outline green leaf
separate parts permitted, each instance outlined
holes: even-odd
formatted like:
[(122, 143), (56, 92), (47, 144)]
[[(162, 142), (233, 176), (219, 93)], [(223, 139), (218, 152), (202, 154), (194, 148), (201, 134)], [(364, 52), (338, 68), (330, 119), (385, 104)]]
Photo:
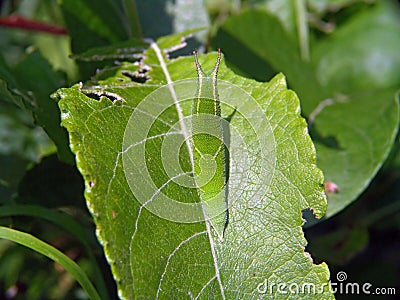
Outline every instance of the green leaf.
[(252, 7), (260, 8), (264, 8), (279, 19), (282, 25), (289, 34), (295, 36), (296, 30), (296, 20), (295, 1), (285, 0), (284, 1), (280, 0), (255, 0), (257, 1), (252, 1), (253, 3)]
[(343, 94), (374, 89), (400, 88), (400, 57), (398, 53), (398, 47), (400, 43), (400, 21), (399, 17), (400, 11), (397, 4), (390, 1), (380, 1), (377, 5), (353, 15), (350, 19), (327, 38), (316, 43), (313, 49), (313, 59), (316, 63), (315, 72), (324, 92), (330, 96), (341, 93)]
[(77, 66), (73, 60), (71, 60), (71, 53), (70, 40), (69, 36), (62, 36), (40, 35), (34, 35), (34, 47), (38, 47), (37, 48), (43, 56), (50, 64), (54, 70), (62, 71), (67, 74), (68, 80), (70, 82), (76, 82), (78, 74), (78, 70)]
[[(132, 38), (142, 38), (135, 35), (140, 33), (139, 27), (137, 30), (133, 30), (133, 24), (139, 20), (128, 19), (127, 13), (131, 14), (132, 7), (124, 6), (130, 12), (125, 11), (121, 0), (114, 1), (108, 0), (96, 1), (98, 0), (62, 0), (60, 4), (61, 9), (71, 41), (71, 49), (73, 54), (77, 55), (90, 50), (91, 48), (105, 46)], [(88, 79), (95, 70), (103, 66), (97, 64), (78, 61), (78, 65), (80, 73), (81, 79)], [(130, 19), (133, 16), (129, 15)]]
[(6, 203), (12, 202), (12, 198), (17, 190), (17, 187), (19, 182), (23, 176), (30, 162), (15, 155), (6, 155), (2, 154), (0, 157), (0, 162), (2, 166), (0, 170), (0, 202), (2, 205)]
[[(137, 1), (137, 7), (139, 14), (141, 17), (140, 22), (142, 26), (144, 36), (155, 38), (166, 35), (201, 27), (206, 27), (210, 25), (210, 23), (206, 9), (204, 4), (204, 0), (200, 1), (181, 1), (183, 0), (173, 1), (154, 0), (152, 1)], [(157, 10), (153, 9), (157, 6)]]
[(140, 22), (136, 4), (135, 1), (131, 0), (121, 0), (126, 16), (127, 19), (129, 23), (129, 28), (128, 26), (129, 32), (129, 36), (132, 38), (138, 38), (142, 36), (142, 29), (140, 25)]
[(92, 48), (85, 52), (74, 56), (73, 58), (78, 60), (87, 61), (96, 61), (113, 60), (128, 61), (132, 60), (135, 61), (141, 58), (142, 51), (149, 45), (141, 40), (130, 40), (122, 42), (116, 43), (112, 45)]
[(0, 99), (3, 101), (13, 103), (17, 106), (21, 108), (31, 108), (32, 104), (29, 97), (25, 96), (18, 88), (19, 88), (18, 84), (12, 73), (12, 72), (6, 63), (2, 55), (0, 55)]
[(33, 107), (32, 99), (21, 91), (17, 82), (12, 73), (0, 55), (0, 160), (2, 167), (0, 170), (0, 198), (2, 203), (10, 201), (18, 186), (19, 182), (23, 176), (29, 164), (33, 162), (38, 162), (40, 158), (47, 154), (55, 151), (54, 145), (43, 130), (39, 127), (34, 126), (31, 114)]
[(25, 94), (31, 93), (32, 103), (31, 109), (36, 123), (41, 126), (48, 135), (53, 141), (57, 147), (58, 154), (60, 159), (68, 163), (73, 163), (73, 157), (68, 145), (68, 140), (66, 130), (60, 126), (61, 122), (57, 105), (50, 99), (50, 94), (56, 89), (60, 87), (64, 84), (64, 75), (53, 70), (51, 66), (39, 51), (30, 49), (24, 59), (17, 64), (13, 70), (15, 78), (19, 83)]
[[(57, 91), (64, 125), (69, 130), (71, 146), (77, 157), (77, 165), (85, 179), (87, 201), (97, 225), (99, 238), (104, 247), (123, 298), (159, 298), (163, 299), (196, 297), (211, 299), (252, 299), (266, 295), (281, 297), (274, 288), (268, 290), (266, 284), (315, 284), (320, 291), (325, 287), (324, 293), (317, 296), (321, 299), (334, 299), (328, 290), (329, 271), (326, 264), (314, 265), (309, 255), (304, 250), (306, 243), (302, 230), (302, 210), (312, 207), (316, 216), (321, 218), (326, 208), (322, 173), (315, 167), (315, 150), (307, 133), (306, 124), (299, 114), (299, 102), (295, 94), (287, 88), (283, 75), (278, 75), (268, 83), (261, 83), (235, 75), (222, 63), (220, 67), (218, 87), (222, 108), (222, 116), (227, 117), (235, 107), (238, 111), (231, 120), (232, 131), (230, 136), (229, 221), (222, 241), (210, 225), (210, 221), (201, 217), (194, 223), (192, 218), (198, 217), (195, 210), (178, 211), (185, 205), (199, 207), (196, 188), (173, 179), (181, 176), (190, 182), (190, 177), (184, 177), (185, 171), (191, 171), (190, 159), (181, 131), (173, 132), (183, 121), (175, 102), (171, 101), (171, 86), (176, 90), (183, 115), (190, 116), (192, 99), (196, 91), (196, 72), (192, 56), (168, 61), (157, 43), (152, 43), (144, 56), (143, 67), (147, 72), (148, 80), (142, 84), (133, 81), (129, 83), (124, 71), (130, 64), (122, 65), (112, 78), (104, 78), (95, 86), (75, 86)], [(203, 69), (210, 70), (215, 62), (216, 54), (199, 57)], [(168, 196), (180, 202), (174, 204), (154, 201)], [(176, 160), (176, 169), (167, 167)], [(173, 85), (164, 85), (176, 81)]]
[[(332, 216), (354, 201), (367, 187), (387, 157), (394, 142), (399, 127), (399, 99), (396, 91), (400, 86), (400, 60), (397, 52), (400, 41), (400, 24), (398, 16), (399, 8), (389, 1), (380, 1), (374, 6), (355, 15), (328, 38), (316, 44), (313, 53), (313, 58), (316, 63), (315, 72), (323, 91), (320, 95), (325, 95), (331, 99), (322, 102), (313, 113), (323, 107), (323, 111), (317, 118), (316, 123), (318, 134), (322, 136), (323, 140), (316, 140), (316, 144), (318, 156), (318, 164), (323, 170), (326, 178), (338, 185), (340, 190), (338, 194), (332, 194), (330, 198), (327, 216)], [(338, 147), (328, 147), (323, 141), (328, 137), (335, 138)], [(333, 104), (324, 108), (324, 103), (333, 100)]]
[[(234, 66), (243, 72), (246, 76), (262, 81), (270, 80), (277, 72), (283, 72), (294, 89), (305, 104), (313, 99), (307, 99), (311, 96), (320, 95), (320, 87), (314, 73), (313, 67), (301, 59), (299, 46), (295, 38), (289, 33), (285, 29), (278, 18), (265, 10), (261, 9), (257, 10), (245, 10), (240, 14), (228, 18), (221, 27), (212, 41), (213, 47), (220, 47), (226, 54), (228, 64)], [(255, 30), (257, 28), (266, 28), (263, 31)]]
[[(39, 128), (31, 129), (32, 124), (30, 115), (12, 105), (6, 103), (0, 102), (1, 111), (0, 116), (0, 154), (6, 156), (11, 155), (16, 156), (26, 161), (38, 161), (42, 153), (39, 148), (38, 138), (40, 134), (44, 134)], [(13, 170), (4, 170), (8, 172)]]
[[(300, 51), (290, 33), (284, 28), (279, 20), (264, 10), (246, 10), (239, 14), (228, 18), (221, 27), (211, 43), (216, 47), (221, 47), (226, 53), (228, 62), (237, 67), (249, 76), (259, 80), (268, 80), (274, 73), (264, 69), (269, 65), (273, 67), (275, 72), (284, 72), (290, 84), (299, 95), (302, 100), (302, 111), (307, 115), (311, 113), (319, 103), (340, 93), (351, 93), (368, 89), (392, 88), (400, 85), (399, 58), (397, 51), (399, 41), (400, 23), (397, 17), (398, 9), (389, 1), (381, 1), (376, 5), (358, 12), (331, 35), (324, 39), (314, 40), (311, 51), (311, 63), (304, 63), (300, 57)], [(262, 33), (257, 28), (266, 28)]]
[(373, 91), (356, 94), (327, 106), (319, 113), (315, 119), (312, 132), (316, 131), (318, 135), (315, 143), (318, 155), (318, 164), (324, 171), (327, 180), (333, 182), (339, 186), (339, 193), (329, 195), (327, 217), (334, 215), (352, 202), (368, 185), (387, 157), (396, 137), (399, 121), (399, 95), (394, 96), (394, 91), (390, 89), (386, 91)]
[(278, 0), (268, 0), (266, 1), (254, 1), (259, 4), (257, 6), (263, 7), (269, 11), (272, 14), (279, 18), (283, 27), (284, 27), (286, 32), (296, 40), (298, 41), (299, 47), (301, 54), (302, 59), (309, 60), (309, 48), (308, 27), (306, 5), (306, 0), (284, 0), (286, 1)]
[(82, 53), (92, 47), (105, 45), (109, 43), (125, 40), (129, 37), (130, 25), (123, 11), (121, 2), (105, 0), (100, 2), (92, 0), (69, 0), (67, 1), (61, 1), (61, 8), (69, 34), (72, 40), (72, 49), (74, 54)]
[(364, 3), (371, 3), (378, 2), (375, 0), (370, 1), (360, 0), (307, 0), (307, 3), (310, 8), (310, 10), (315, 12), (319, 14), (322, 14), (330, 12), (336, 12), (342, 9), (352, 5), (357, 4), (360, 2), (363, 4)]

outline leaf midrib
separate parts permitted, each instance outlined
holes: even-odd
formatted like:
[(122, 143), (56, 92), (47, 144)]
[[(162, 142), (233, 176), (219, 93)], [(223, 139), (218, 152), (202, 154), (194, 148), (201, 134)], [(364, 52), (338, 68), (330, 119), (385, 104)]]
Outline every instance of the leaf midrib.
[[(154, 51), (160, 64), (162, 70), (167, 82), (168, 88), (174, 101), (175, 106), (178, 115), (180, 127), (186, 143), (188, 150), (193, 174), (194, 172), (194, 158), (192, 148), (190, 144), (189, 133), (184, 122), (184, 117), (183, 112), (178, 100), (176, 93), (174, 89), (172, 80), (163, 56), (160, 48), (156, 42), (150, 39), (150, 46)], [(218, 265), (218, 261), (215, 249), (215, 242), (211, 232), (211, 226), (210, 221), (206, 218), (206, 214), (202, 205), (203, 209), (203, 213), (206, 227), (206, 231), (209, 238), (211, 254), (212, 256), (215, 272), (215, 278), (217, 279), (221, 294), (222, 299), (225, 300), (225, 296), (224, 289), (221, 278)]]

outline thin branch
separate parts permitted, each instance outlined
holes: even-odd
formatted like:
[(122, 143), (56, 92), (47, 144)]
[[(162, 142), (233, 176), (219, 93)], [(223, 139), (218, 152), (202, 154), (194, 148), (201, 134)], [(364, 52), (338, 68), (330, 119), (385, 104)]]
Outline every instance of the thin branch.
[(47, 23), (35, 20), (25, 18), (16, 14), (10, 16), (4, 17), (0, 17), (0, 27), (8, 27), (28, 30), (30, 31), (43, 32), (56, 35), (66, 35), (67, 33), (66, 29), (57, 25)]

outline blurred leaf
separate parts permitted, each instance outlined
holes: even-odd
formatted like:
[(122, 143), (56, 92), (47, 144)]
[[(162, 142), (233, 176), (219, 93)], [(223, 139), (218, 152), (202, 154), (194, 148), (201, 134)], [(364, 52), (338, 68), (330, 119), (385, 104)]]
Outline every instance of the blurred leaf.
[[(318, 156), (318, 164), (324, 171), (326, 180), (334, 182), (339, 188), (339, 193), (329, 195), (327, 217), (331, 216), (340, 211), (356, 199), (369, 184), (385, 160), (393, 144), (399, 126), (399, 98), (393, 96), (394, 90), (385, 91), (368, 91), (350, 96), (343, 102), (339, 101), (325, 108), (316, 117), (313, 129), (318, 133), (315, 142)], [(333, 139), (334, 144), (329, 144), (328, 138)]]
[[(54, 151), (54, 146), (40, 127), (35, 127), (32, 122), (32, 119), (29, 112), (21, 109), (13, 104), (6, 102), (0, 101), (0, 166), (0, 189), (1, 203), (9, 202), (17, 190), (18, 183), (24, 175), (29, 165), (33, 162), (38, 162), (42, 156)], [(12, 98), (11, 92), (6, 90)]]
[(315, 63), (316, 76), (326, 94), (332, 96), (341, 93), (352, 93), (359, 91), (375, 89), (400, 88), (400, 57), (398, 53), (400, 42), (400, 8), (392, 1), (379, 1), (376, 5), (355, 15), (340, 27), (331, 35), (325, 39), (317, 42), (313, 48), (313, 59)]
[(201, 27), (208, 27), (210, 24), (204, 0), (199, 1), (197, 0), (178, 0), (174, 1), (156, 0), (151, 1), (136, 1), (138, 11), (140, 16), (140, 20), (143, 30), (143, 36), (155, 38), (162, 36)]
[(276, 16), (280, 21), (286, 32), (294, 38), (296, 37), (297, 27), (296, 22), (296, 7), (295, 3), (297, 0), (294, 1), (290, 0), (253, 0), (249, 2), (252, 4), (252, 7), (259, 8), (263, 8), (270, 12), (271, 14)]
[(26, 108), (27, 106), (31, 106), (31, 104), (29, 100), (26, 99), (29, 97), (25, 97), (21, 95), (16, 94), (9, 89), (9, 84), (7, 81), (0, 79), (0, 97), (1, 101), (6, 101), (12, 103), (21, 108)]
[(74, 54), (79, 54), (93, 47), (105, 45), (119, 41), (126, 40), (129, 36), (129, 24), (123, 11), (122, 6), (120, 1), (115, 1), (105, 0), (100, 3), (95, 0), (61, 0), (61, 7), (65, 20), (68, 32), (71, 38), (72, 46), (72, 50)]
[[(272, 154), (266, 160), (259, 157), (258, 138), (246, 124), (248, 116), (235, 116), (231, 121), (247, 140), (256, 159), (250, 171), (233, 171), (229, 188), (232, 205), (229, 209), (229, 222), (222, 242), (207, 221), (192, 223), (179, 223), (166, 220), (151, 213), (134, 197), (128, 184), (129, 169), (122, 161), (123, 142), (124, 132), (133, 133), (142, 128), (145, 117), (139, 123), (127, 124), (133, 111), (142, 112), (139, 106), (145, 97), (166, 83), (168, 75), (174, 80), (193, 78), (196, 74), (192, 56), (168, 61), (157, 44), (152, 44), (150, 49), (145, 52), (143, 67), (152, 66), (147, 73), (149, 79), (142, 84), (120, 80), (129, 64), (124, 64), (114, 77), (102, 80), (100, 84), (59, 90), (57, 94), (63, 115), (63, 125), (69, 130), (72, 150), (76, 153), (78, 166), (85, 179), (87, 189), (85, 194), (97, 225), (99, 237), (104, 247), (123, 298), (153, 298), (157, 295), (162, 298), (206, 297), (216, 299), (252, 298), (258, 295), (257, 288), (268, 280), (272, 282), (326, 284), (329, 276), (326, 264), (314, 265), (304, 250), (306, 243), (301, 230), (302, 220), (300, 211), (311, 206), (318, 217), (324, 213), (325, 205), (321, 173), (315, 166), (315, 155), (311, 141), (306, 132), (306, 124), (299, 114), (299, 102), (295, 95), (287, 89), (283, 76), (279, 75), (269, 83), (260, 83), (237, 76), (221, 64), (219, 72), (220, 84), (225, 80), (240, 87), (253, 96), (261, 107), (263, 116), (268, 120), (261, 134), (268, 139), (268, 153)], [(199, 201), (194, 190), (171, 183), (161, 166), (160, 148), (163, 139), (150, 138), (169, 130), (178, 119), (174, 105), (156, 119), (144, 142), (146, 152), (144, 157), (132, 157), (128, 159), (135, 163), (145, 159), (145, 166), (158, 188), (167, 194), (189, 203)], [(263, 173), (261, 187), (241, 181), (242, 176), (256, 180), (258, 172)], [(209, 70), (215, 62), (216, 54), (201, 58), (204, 69)], [(146, 179), (139, 175), (133, 179), (140, 182), (142, 192), (148, 189)], [(183, 169), (190, 162), (184, 150), (179, 156)], [(244, 148), (237, 147), (230, 150), (238, 152), (231, 157), (242, 157)], [(183, 114), (190, 115), (191, 105), (182, 104)], [(159, 43), (170, 48), (169, 38), (162, 38)], [(248, 169), (243, 161), (239, 159), (237, 169)], [(333, 298), (329, 293), (319, 294), (325, 299)], [(142, 172), (142, 168), (132, 168), (131, 172)], [(266, 183), (268, 177), (263, 174), (270, 174), (272, 182)], [(189, 91), (190, 95), (195, 95), (194, 85)], [(249, 114), (257, 108), (248, 106)], [(234, 101), (228, 96), (225, 101)], [(175, 216), (180, 212), (171, 211)]]
[(71, 206), (85, 208), (83, 194), (84, 187), (82, 177), (74, 166), (61, 162), (55, 157), (55, 156), (51, 156), (45, 158), (37, 165), (28, 171), (19, 183), (18, 192), (18, 203), (35, 204), (45, 207), (56, 207)]
[(78, 70), (77, 66), (74, 61), (70, 57), (71, 53), (70, 46), (70, 38), (67, 36), (51, 36), (43, 34), (37, 34), (34, 38), (34, 44), (38, 49), (45, 59), (48, 60), (54, 70), (59, 70), (66, 73), (68, 76), (68, 82), (76, 82), (78, 74)]
[(323, 14), (329, 12), (336, 12), (348, 6), (350, 6), (358, 2), (364, 3), (368, 3), (370, 4), (376, 2), (376, 0), (307, 0), (307, 3), (311, 10), (319, 14)]
[[(4, 82), (11, 87), (15, 87), (14, 88), (18, 85), (17, 84), (11, 72), (2, 55), (0, 55), (0, 77), (2, 80), (2, 82)], [(4, 100), (3, 98), (2, 96), (2, 100)]]
[(85, 52), (73, 56), (74, 59), (84, 61), (101, 61), (108, 60), (131, 61), (135, 61), (139, 60), (142, 56), (143, 51), (148, 47), (148, 43), (141, 40), (128, 40), (130, 41), (118, 42), (108, 46), (95, 47)]
[(0, 155), (0, 166), (1, 164), (0, 173), (0, 206), (11, 202), (13, 197), (17, 190), (18, 181), (19, 182), (23, 176), (27, 168), (29, 161), (14, 155)]
[(1, 288), (5, 288), (5, 289), (10, 287), (18, 282), (19, 272), (23, 267), (24, 263), (26, 259), (27, 250), (21, 247), (10, 247), (10, 243), (8, 241), (0, 240), (0, 255), (2, 259), (0, 261), (0, 277), (2, 284)]
[(132, 38), (138, 38), (142, 37), (142, 29), (140, 23), (139, 16), (135, 0), (122, 0), (122, 4), (128, 21), (130, 26), (129, 27), (129, 37)]
[[(303, 63), (300, 58), (299, 49), (294, 41), (276, 18), (263, 10), (247, 10), (238, 15), (228, 18), (212, 41), (213, 46), (223, 48), (229, 62), (249, 75), (259, 80), (268, 80), (272, 74), (265, 69), (267, 64), (273, 67), (275, 72), (284, 72), (290, 84), (296, 91), (302, 100), (302, 111), (307, 115), (314, 110), (318, 103), (339, 93), (350, 92), (366, 88), (400, 87), (400, 60), (397, 54), (400, 33), (400, 20), (397, 16), (399, 10), (389, 1), (382, 1), (378, 4), (356, 14), (346, 23), (328, 38), (315, 41), (312, 46), (312, 64)], [(264, 31), (254, 30), (263, 27)], [(257, 63), (248, 64), (253, 61)]]
[[(71, 41), (72, 54), (80, 54), (89, 50), (94, 47), (106, 46), (117, 42), (124, 41), (130, 38), (131, 29), (131, 25), (123, 9), (123, 6), (120, 0), (115, 1), (111, 0), (104, 0), (100, 2), (95, 0), (61, 0), (60, 4), (62, 12)], [(88, 79), (97, 69), (105, 65), (105, 64), (82, 62), (78, 63), (80, 74), (80, 80)]]
[(21, 108), (25, 108), (33, 106), (30, 99), (18, 90), (18, 84), (15, 79), (11, 71), (5, 61), (2, 55), (0, 55), (0, 100), (9, 102), (14, 104)]
[(294, 40), (298, 46), (302, 60), (307, 61), (310, 59), (308, 18), (309, 18), (306, 5), (306, 0), (254, 0), (250, 1), (251, 5), (250, 7), (256, 8), (261, 11), (266, 10), (271, 16), (275, 16), (280, 22), (280, 24), (285, 31), (287, 36)]
[(392, 158), (391, 163), (392, 163), (392, 167), (395, 168), (400, 169), (400, 136), (398, 136), (395, 142), (393, 152), (391, 158)]
[(33, 100), (33, 113), (36, 123), (43, 128), (56, 145), (60, 159), (68, 163), (73, 163), (73, 157), (69, 147), (67, 133), (60, 125), (60, 119), (59, 110), (56, 104), (50, 98), (50, 94), (56, 89), (62, 86), (66, 80), (63, 74), (55, 72), (50, 64), (43, 57), (39, 51), (34, 50), (27, 54), (25, 58), (14, 67), (13, 71), (16, 79), (27, 93), (31, 91)]
[[(213, 47), (221, 47), (226, 54), (227, 62), (231, 65), (235, 66), (242, 71), (249, 77), (262, 81), (269, 80), (275, 74), (282, 71), (288, 79), (289, 83), (298, 93), (303, 105), (308, 102), (311, 94), (314, 97), (319, 94), (320, 88), (315, 76), (312, 66), (302, 61), (299, 48), (295, 39), (288, 34), (282, 26), (278, 18), (269, 13), (263, 9), (258, 10), (247, 10), (226, 20), (212, 41)], [(257, 28), (263, 28), (263, 31), (257, 30)]]
[(33, 129), (29, 126), (30, 116), (17, 108), (0, 102), (1, 113), (0, 111), (0, 153), (3, 155), (16, 155), (28, 161), (37, 161), (39, 157), (37, 142), (34, 135)]
[(16, 192), (18, 184), (25, 172), (31, 162), (38, 162), (42, 156), (54, 151), (54, 146), (40, 127), (35, 127), (32, 120), (31, 111), (33, 107), (32, 99), (21, 91), (16, 80), (0, 55), (0, 163), (2, 166), (0, 169), (0, 192), (1, 202), (5, 203), (10, 201)]

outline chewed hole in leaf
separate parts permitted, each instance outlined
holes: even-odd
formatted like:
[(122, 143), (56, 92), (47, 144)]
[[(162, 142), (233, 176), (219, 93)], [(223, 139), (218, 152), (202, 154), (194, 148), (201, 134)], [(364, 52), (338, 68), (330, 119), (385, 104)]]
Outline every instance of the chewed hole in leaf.
[(106, 98), (112, 102), (119, 102), (117, 101), (125, 102), (125, 100), (120, 96), (114, 93), (106, 92), (102, 91), (90, 90), (82, 90), (82, 94), (83, 93), (88, 97), (97, 101), (99, 101), (103, 98)]
[(121, 71), (122, 74), (127, 77), (134, 82), (140, 83), (144, 83), (148, 81), (150, 77), (147, 74), (148, 69), (140, 69), (139, 71), (133, 72), (126, 70)]

